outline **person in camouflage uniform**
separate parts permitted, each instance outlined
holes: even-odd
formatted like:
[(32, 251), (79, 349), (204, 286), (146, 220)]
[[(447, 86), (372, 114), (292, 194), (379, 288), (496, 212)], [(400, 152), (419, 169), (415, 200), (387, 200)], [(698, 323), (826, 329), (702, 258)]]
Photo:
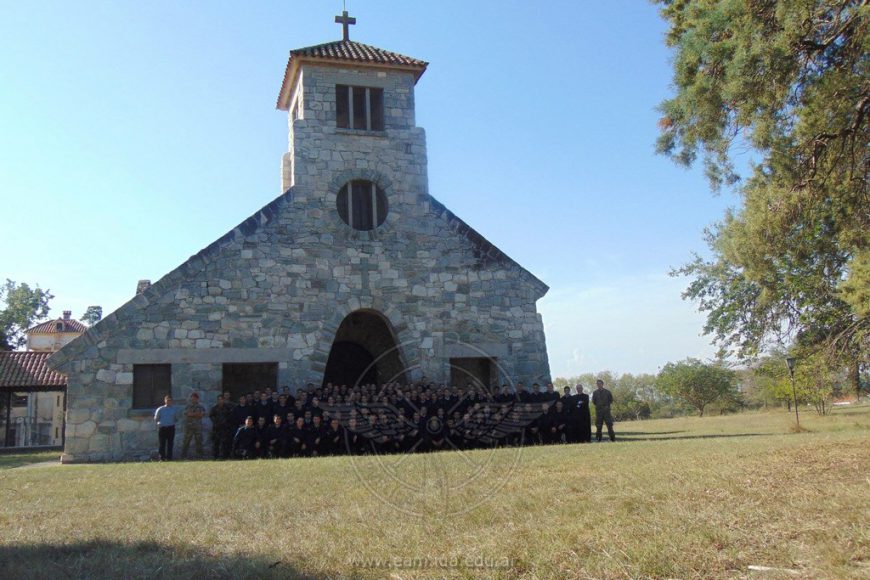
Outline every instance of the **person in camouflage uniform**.
[(225, 395), (218, 395), (217, 402), (210, 410), (209, 414), (212, 424), (211, 438), (212, 442), (214, 459), (229, 459), (231, 454), (233, 437), (235, 433), (236, 427), (234, 423), (234, 416), (231, 404), (227, 402)]
[(199, 402), (199, 395), (195, 392), (191, 394), (188, 405), (185, 407), (183, 415), (184, 419), (184, 436), (182, 448), (182, 458), (186, 459), (188, 455), (188, 451), (191, 439), (195, 439), (197, 457), (203, 458), (202, 418), (205, 416), (206, 410)]
[(606, 424), (610, 440), (615, 442), (615, 436), (613, 428), (613, 419), (611, 413), (611, 406), (613, 402), (613, 395), (608, 389), (604, 388), (604, 381), (599, 379), (596, 382), (597, 389), (592, 393), (592, 403), (596, 410), (596, 417), (597, 441), (602, 442), (602, 430), (603, 424)]

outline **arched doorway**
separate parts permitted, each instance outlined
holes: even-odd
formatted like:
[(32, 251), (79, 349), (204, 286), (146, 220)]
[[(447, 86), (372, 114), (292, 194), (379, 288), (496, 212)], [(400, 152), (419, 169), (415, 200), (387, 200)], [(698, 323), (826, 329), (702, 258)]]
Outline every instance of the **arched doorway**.
[(387, 319), (378, 312), (370, 310), (358, 310), (345, 317), (337, 330), (327, 362), (323, 381), (339, 385), (348, 385), (391, 382), (405, 382), (404, 365), (394, 335)]

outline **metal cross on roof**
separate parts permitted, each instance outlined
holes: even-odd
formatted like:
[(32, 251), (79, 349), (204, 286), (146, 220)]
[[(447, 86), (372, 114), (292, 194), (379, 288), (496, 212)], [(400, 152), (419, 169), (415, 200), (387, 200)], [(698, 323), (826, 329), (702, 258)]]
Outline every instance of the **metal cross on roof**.
[(343, 27), (343, 40), (349, 40), (349, 25), (356, 25), (356, 17), (348, 17), (348, 12), (344, 10), (341, 16), (335, 16), (335, 23), (340, 23)]

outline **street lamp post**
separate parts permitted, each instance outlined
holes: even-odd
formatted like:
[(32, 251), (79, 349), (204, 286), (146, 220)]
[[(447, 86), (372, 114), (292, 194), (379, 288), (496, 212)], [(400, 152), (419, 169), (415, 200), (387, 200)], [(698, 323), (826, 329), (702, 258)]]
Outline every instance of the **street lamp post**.
[(789, 370), (794, 403), (795, 413), (798, 432), (800, 430), (799, 413), (795, 386), (794, 371), (796, 363), (796, 359), (793, 357), (787, 357), (786, 362)]

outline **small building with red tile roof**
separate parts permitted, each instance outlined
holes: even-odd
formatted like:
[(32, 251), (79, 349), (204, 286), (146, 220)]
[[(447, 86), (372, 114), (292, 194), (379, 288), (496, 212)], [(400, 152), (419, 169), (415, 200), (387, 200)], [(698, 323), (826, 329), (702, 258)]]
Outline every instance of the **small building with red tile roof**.
[(61, 446), (63, 442), (67, 377), (47, 366), (46, 361), (53, 352), (16, 351), (0, 352), (0, 448), (45, 447)]
[(63, 311), (63, 317), (43, 322), (34, 326), (26, 331), (27, 343), (27, 350), (39, 352), (55, 352), (88, 330), (88, 326), (71, 317), (71, 310)]
[(27, 351), (0, 352), (0, 449), (62, 446), (64, 438), (67, 376), (49, 367), (46, 362), (49, 357), (87, 331), (89, 327), (72, 317), (68, 309), (61, 317), (40, 323), (26, 330)]

